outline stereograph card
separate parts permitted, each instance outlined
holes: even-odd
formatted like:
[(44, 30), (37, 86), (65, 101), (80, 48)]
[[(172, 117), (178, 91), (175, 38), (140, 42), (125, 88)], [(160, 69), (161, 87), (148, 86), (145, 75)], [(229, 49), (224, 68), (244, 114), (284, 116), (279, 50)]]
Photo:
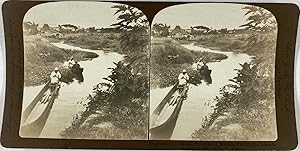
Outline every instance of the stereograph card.
[(294, 104), (294, 65), (296, 38), (298, 25), (299, 9), (296, 4), (282, 3), (241, 3), (226, 2), (130, 2), (120, 1), (116, 2), (86, 1), (7, 1), (2, 5), (6, 51), (6, 93), (1, 142), (4, 147), (25, 148), (62, 148), (111, 149), (270, 149), (294, 149), (297, 145), (297, 139)]

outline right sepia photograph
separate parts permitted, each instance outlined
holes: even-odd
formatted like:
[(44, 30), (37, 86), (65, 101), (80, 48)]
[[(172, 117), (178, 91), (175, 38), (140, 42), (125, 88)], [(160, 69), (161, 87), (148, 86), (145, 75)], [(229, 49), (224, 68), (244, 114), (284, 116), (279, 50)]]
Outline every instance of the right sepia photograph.
[(223, 141), (277, 141), (277, 133), (275, 99), (275, 62), (277, 35), (277, 24), (276, 19), (271, 12), (261, 7), (251, 5), (222, 3), (194, 3), (168, 7), (160, 11), (155, 17), (151, 26), (150, 84), (150, 105), (149, 136), (151, 140)]

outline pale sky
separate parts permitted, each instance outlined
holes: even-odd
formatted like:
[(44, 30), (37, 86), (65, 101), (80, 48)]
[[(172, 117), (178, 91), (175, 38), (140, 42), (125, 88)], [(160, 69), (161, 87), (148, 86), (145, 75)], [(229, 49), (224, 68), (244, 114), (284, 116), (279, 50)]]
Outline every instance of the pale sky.
[[(69, 2), (65, 1), (63, 2), (53, 2), (41, 4), (34, 7), (29, 10), (24, 17), (24, 21), (32, 21), (36, 23), (43, 24), (47, 23), (51, 26), (56, 26), (59, 24), (72, 24), (83, 27), (94, 27), (98, 28), (105, 27), (110, 27), (110, 25), (117, 22), (116, 16), (113, 16), (116, 10), (110, 7), (117, 3), (101, 2), (79, 2), (73, 1)], [(247, 11), (242, 9), (245, 5), (238, 4), (206, 3), (194, 3), (190, 4), (184, 4), (172, 6), (164, 9), (157, 14), (154, 19), (152, 23), (165, 23), (169, 25), (173, 28), (178, 24), (184, 28), (188, 28), (191, 26), (200, 25), (214, 28), (215, 29), (226, 28), (230, 29), (237, 28), (246, 22), (246, 17), (244, 15)]]
[(86, 27), (92, 27), (94, 26), (98, 28), (103, 27), (110, 27), (110, 25), (117, 22), (116, 17), (118, 16), (113, 16), (116, 10), (110, 7), (117, 3), (97, 2), (70, 2), (64, 1), (66, 2), (53, 2), (41, 4), (34, 7), (29, 10), (24, 17), (24, 21), (32, 21), (36, 23), (42, 24), (46, 23), (50, 25), (69, 24), (73, 24), (77, 26)]
[(177, 5), (170, 7), (166, 8), (158, 13), (155, 17), (153, 23), (165, 23), (173, 28), (177, 25), (179, 25), (184, 28), (188, 28), (191, 26), (200, 25), (214, 28), (215, 29), (227, 28), (230, 29), (238, 28), (238, 27), (246, 22), (247, 17), (243, 16), (247, 11), (241, 8), (247, 5), (236, 4), (206, 3), (199, 4), (192, 3), (194, 4), (189, 4)]

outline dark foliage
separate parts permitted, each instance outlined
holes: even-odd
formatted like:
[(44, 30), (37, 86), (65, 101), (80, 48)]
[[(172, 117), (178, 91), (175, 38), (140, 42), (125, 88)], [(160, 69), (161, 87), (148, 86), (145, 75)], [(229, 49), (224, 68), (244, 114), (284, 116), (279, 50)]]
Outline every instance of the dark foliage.
[[(118, 41), (118, 52), (126, 55), (123, 61), (116, 63), (114, 63), (116, 67), (108, 68), (111, 72), (110, 76), (105, 77), (106, 82), (100, 83), (95, 86), (93, 90), (93, 94), (89, 95), (88, 99), (89, 101), (86, 105), (86, 110), (77, 116), (74, 120), (71, 126), (64, 130), (61, 134), (64, 138), (75, 137), (102, 138), (135, 139), (135, 138), (144, 139), (147, 137), (148, 127), (148, 103), (149, 91), (148, 62), (149, 58), (148, 54), (149, 44), (148, 21), (144, 14), (140, 11), (133, 7), (125, 5), (116, 5), (111, 8), (117, 9), (115, 15), (118, 15), (118, 22), (112, 25), (114, 27), (120, 32), (117, 39), (113, 38), (113, 39)], [(95, 126), (106, 122), (110, 123), (111, 126), (107, 127), (95, 127)], [(92, 115), (96, 115), (92, 119)]]
[(113, 8), (117, 9), (114, 15), (119, 15), (117, 19), (119, 19), (117, 23), (110, 25), (121, 31), (120, 38), (119, 36), (120, 46), (120, 50), (122, 50), (122, 52), (126, 52), (143, 51), (146, 49), (149, 44), (150, 40), (149, 27), (149, 23), (145, 15), (139, 10), (133, 7), (126, 5), (115, 5), (111, 8)]
[(159, 23), (155, 23), (154, 25), (153, 23), (152, 30), (152, 35), (155, 36), (162, 37), (166, 37), (170, 35), (170, 26), (169, 26), (165, 24)]
[(249, 15), (248, 19), (246, 20), (248, 21), (247, 23), (240, 26), (240, 27), (244, 27), (249, 30), (253, 30), (261, 32), (269, 32), (273, 30), (276, 30), (277, 27), (277, 23), (275, 18), (272, 13), (265, 9), (261, 7), (253, 6), (245, 6), (247, 7), (242, 8), (247, 10), (247, 12), (245, 15), (245, 16)]
[[(242, 51), (254, 55), (255, 57), (251, 64), (247, 63), (241, 64), (241, 69), (237, 69), (237, 74), (234, 78), (229, 80), (234, 84), (229, 84), (223, 87), (220, 91), (220, 95), (213, 100), (218, 103), (216, 103), (212, 114), (205, 118), (202, 128), (195, 131), (192, 135), (193, 139), (200, 140), (248, 140), (275, 139), (277, 135), (276, 131), (275, 98), (275, 84), (274, 79), (276, 36), (276, 21), (272, 14), (262, 8), (253, 6), (244, 7), (249, 11), (244, 15), (250, 15), (248, 19), (249, 22), (243, 25), (248, 30), (253, 32), (245, 38), (239, 40), (245, 40), (244, 47), (239, 47)], [(226, 128), (226, 127), (234, 127), (234, 131)], [(238, 49), (238, 43), (234, 44)]]
[(61, 49), (51, 44), (44, 39), (38, 36), (25, 36), (24, 49), (25, 49), (24, 60), (25, 58), (24, 78), (24, 82), (25, 86), (41, 85), (47, 82), (50, 78), (50, 73), (55, 69), (53, 68), (58, 67), (62, 70), (63, 82), (69, 83), (73, 81), (74, 76), (67, 70), (63, 69), (63, 62), (68, 60), (72, 55), (76, 60), (81, 61), (86, 60), (98, 57), (98, 55), (94, 53), (90, 52), (86, 52), (74, 50)]
[(117, 52), (119, 51), (118, 46), (119, 48), (119, 44), (118, 39), (119, 35), (120, 34), (111, 32), (107, 33), (96, 33), (98, 34), (92, 33), (86, 33), (88, 32), (84, 33), (70, 34), (63, 36), (64, 37), (54, 39), (55, 41), (60, 40), (58, 41), (63, 41), (68, 44), (74, 45), (79, 47), (84, 48), (95, 50), (113, 51)]
[(201, 58), (206, 62), (212, 62), (222, 60), (227, 58), (227, 56), (222, 54), (213, 53), (207, 52), (198, 52), (189, 50), (183, 47), (178, 43), (173, 40), (169, 39), (158, 39), (152, 39), (151, 60), (151, 66), (150, 70), (151, 74), (150, 78), (151, 82), (151, 87), (153, 88), (158, 87), (162, 88), (170, 86), (177, 82), (177, 76), (181, 73), (183, 69), (186, 69), (191, 77), (191, 83), (196, 85), (201, 83), (202, 78), (196, 70), (192, 68), (192, 64), (196, 62)]
[[(195, 131), (192, 135), (193, 139), (210, 140), (219, 140), (217, 133), (221, 133), (222, 127), (232, 124), (232, 123), (241, 125), (244, 131), (245, 132), (239, 131), (240, 135), (233, 139), (238, 139), (247, 140), (248, 138), (253, 139), (259, 139), (262, 137), (274, 137), (274, 129), (275, 131), (274, 122), (274, 100), (275, 96), (274, 91), (274, 85), (273, 78), (268, 76), (258, 76), (257, 65), (252, 65), (245, 63), (241, 65), (242, 69), (236, 70), (238, 71), (237, 76), (230, 80), (235, 84), (229, 84), (223, 87), (220, 91), (220, 97), (216, 97), (215, 100), (216, 102), (214, 112), (205, 120), (200, 129)], [(215, 121), (220, 117), (226, 115), (228, 120), (224, 120), (218, 123), (219, 127), (216, 126)], [(220, 134), (219, 137), (222, 139), (226, 139), (224, 134), (224, 136)]]
[[(145, 138), (147, 135), (147, 128), (148, 110), (147, 105), (149, 93), (149, 85), (147, 77), (141, 74), (135, 75), (132, 72), (131, 64), (125, 64), (122, 61), (115, 63), (116, 67), (111, 69), (111, 73), (108, 77), (104, 78), (108, 82), (100, 83), (94, 87), (93, 91), (93, 95), (91, 95), (87, 98), (90, 100), (86, 106), (86, 110), (74, 120), (73, 124), (68, 128), (60, 134), (64, 137), (80, 137), (78, 132), (82, 132), (83, 129), (79, 127), (85, 122), (92, 123), (91, 125), (95, 125), (99, 124), (103, 122), (110, 122), (116, 128), (127, 135), (120, 136), (120, 138), (131, 138), (138, 137)], [(90, 120), (86, 121), (87, 117), (92, 114), (99, 111), (102, 113), (101, 116), (97, 116)], [(96, 129), (101, 132), (98, 137), (113, 138), (115, 137), (112, 135), (105, 135), (101, 129)], [(88, 134), (90, 132), (85, 128)], [(91, 130), (92, 126), (88, 128)], [(94, 137), (92, 135), (87, 137)]]

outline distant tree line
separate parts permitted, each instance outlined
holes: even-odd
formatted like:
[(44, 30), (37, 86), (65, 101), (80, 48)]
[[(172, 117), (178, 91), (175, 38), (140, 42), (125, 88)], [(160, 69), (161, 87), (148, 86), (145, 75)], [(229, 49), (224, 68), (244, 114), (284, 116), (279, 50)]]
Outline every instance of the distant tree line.
[(228, 34), (242, 34), (246, 33), (248, 34), (253, 31), (248, 28), (242, 28), (246, 26), (247, 25), (242, 26), (238, 29), (227, 29), (229, 28), (214, 29), (210, 27), (200, 25), (194, 26), (192, 26), (186, 29), (184, 29), (180, 26), (178, 25), (176, 26), (172, 29), (170, 25), (165, 24), (161, 23), (154, 23), (151, 30), (152, 36), (159, 37), (182, 37), (178, 39), (180, 39), (183, 37), (188, 37), (204, 35), (209, 35)]
[[(254, 52), (255, 56), (251, 62), (240, 64), (241, 69), (236, 69), (237, 73), (235, 77), (229, 79), (232, 83), (225, 86), (220, 90), (220, 96), (218, 96), (213, 100), (216, 102), (213, 113), (205, 118), (201, 128), (197, 130), (192, 134), (192, 138), (196, 140), (222, 140), (226, 139), (243, 140), (255, 140), (265, 138), (276, 138), (276, 125), (275, 102), (275, 68), (276, 40), (277, 26), (275, 17), (268, 11), (262, 8), (255, 6), (247, 6), (242, 9), (248, 10), (245, 15), (247, 18), (247, 23), (239, 26), (246, 30), (251, 31), (250, 36), (245, 41), (248, 45), (246, 49), (249, 52)], [(239, 127), (233, 131), (228, 130), (224, 131), (224, 127), (234, 125), (235, 123)]]
[[(86, 131), (91, 133), (90, 135), (86, 134), (89, 137), (96, 135), (96, 137), (107, 138), (141, 138), (143, 139), (147, 137), (148, 107), (149, 89), (148, 56), (150, 40), (149, 27), (149, 23), (146, 17), (142, 12), (135, 8), (127, 5), (114, 5), (112, 8), (116, 9), (114, 16), (117, 15), (117, 22), (111, 25), (114, 29), (121, 31), (118, 35), (119, 47), (119, 52), (126, 55), (122, 61), (116, 62), (114, 67), (108, 68), (111, 72), (110, 76), (105, 77), (105, 82), (98, 83), (93, 90), (93, 94), (88, 97), (89, 101), (84, 112), (83, 112), (76, 117), (72, 123), (73, 124), (60, 134), (64, 137), (74, 137), (81, 136), (80, 131)], [(85, 121), (94, 123), (96, 125), (100, 123), (109, 121), (113, 125), (114, 129), (110, 129), (100, 128), (95, 131), (91, 128), (82, 130), (81, 125), (87, 122)], [(101, 115), (89, 120), (88, 116), (100, 111)], [(111, 134), (106, 135), (106, 132), (112, 130)]]
[(51, 26), (48, 24), (44, 24), (40, 25), (36, 23), (32, 22), (24, 22), (23, 25), (23, 30), (25, 34), (33, 35), (42, 34), (54, 34), (58, 33), (62, 34), (81, 33), (102, 33), (119, 32), (119, 30), (115, 28), (109, 27), (106, 28), (102, 27), (103, 28), (89, 27), (85, 28), (71, 24), (63, 24), (55, 26)]

